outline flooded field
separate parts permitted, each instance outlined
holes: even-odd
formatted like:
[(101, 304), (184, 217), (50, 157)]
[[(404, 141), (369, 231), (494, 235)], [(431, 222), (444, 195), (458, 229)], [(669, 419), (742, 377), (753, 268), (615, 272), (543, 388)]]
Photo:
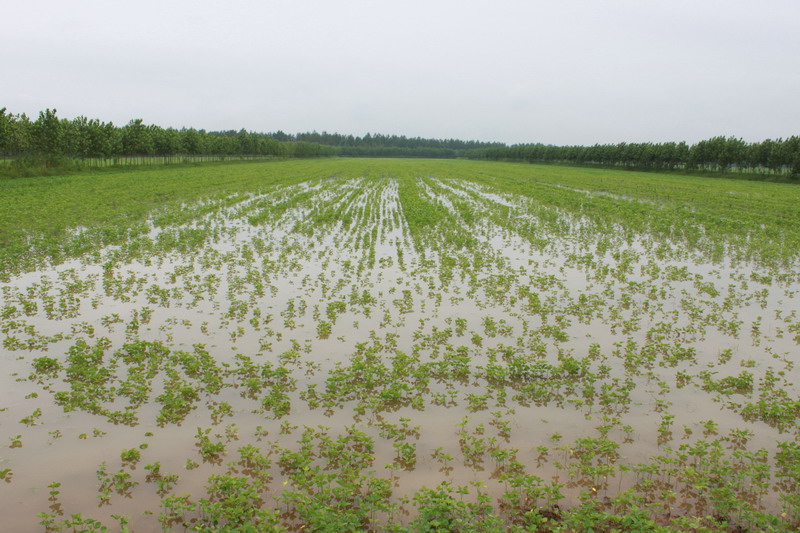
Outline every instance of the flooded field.
[[(74, 183), (119, 201), (117, 218), (75, 220), (47, 230), (40, 221), (8, 231), (1, 293), (0, 464), (3, 530), (262, 531), (645, 531), (793, 531), (800, 526), (800, 369), (795, 367), (800, 339), (800, 194), (792, 186), (606, 171), (452, 161), (331, 160), (223, 166), (161, 177), (156, 170)], [(0, 192), (18, 202), (16, 210), (55, 217), (57, 206), (32, 186)], [(126, 187), (166, 187), (165, 199), (142, 206)]]

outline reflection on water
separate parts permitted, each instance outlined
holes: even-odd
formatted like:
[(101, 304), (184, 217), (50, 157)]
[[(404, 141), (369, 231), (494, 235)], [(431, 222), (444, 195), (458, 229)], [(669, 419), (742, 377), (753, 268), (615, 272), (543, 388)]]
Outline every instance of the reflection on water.
[[(8, 530), (39, 530), (37, 512), (80, 513), (103, 520), (127, 514), (135, 531), (157, 528), (167, 494), (209, 498), (212, 474), (260, 471), (268, 481), (259, 501), (278, 510), (284, 525), (300, 527), (303, 507), (282, 495), (287, 491), (309, 491), (298, 479), (303, 468), (345, 476), (341, 450), (330, 456), (331, 443), (344, 438), (344, 449), (366, 447), (356, 471), (389, 481), (393, 510), (369, 516), (373, 525), (414, 520), (416, 510), (407, 498), (445, 482), (465, 489), (467, 502), (483, 493), (500, 509), (513, 509), (511, 497), (522, 479), (542, 481), (535, 505), (552, 515), (595, 496), (601, 503), (630, 488), (650, 498), (657, 491), (672, 492), (663, 502), (673, 515), (715, 512), (705, 495), (693, 493), (693, 472), (725, 462), (775, 465), (776, 443), (796, 439), (796, 413), (779, 411), (797, 398), (797, 283), (774, 283), (754, 265), (703, 262), (680, 242), (664, 243), (643, 232), (602, 233), (578, 213), (491, 190), (484, 185), (430, 177), (413, 181), (422, 201), (446, 208), (451, 221), (412, 235), (394, 178), (330, 179), (243, 198), (229, 206), (220, 205), (186, 224), (151, 224), (151, 232), (127, 244), (44, 271), (23, 274), (2, 285), (3, 368), (0, 422), (4, 437), (0, 469), (11, 469), (1, 489)], [(748, 471), (737, 490), (757, 509), (779, 513), (782, 489)], [(241, 457), (249, 444), (270, 460), (256, 468)], [(161, 522), (175, 526), (203, 516), (190, 511)], [(51, 482), (62, 483), (57, 499), (48, 493)]]

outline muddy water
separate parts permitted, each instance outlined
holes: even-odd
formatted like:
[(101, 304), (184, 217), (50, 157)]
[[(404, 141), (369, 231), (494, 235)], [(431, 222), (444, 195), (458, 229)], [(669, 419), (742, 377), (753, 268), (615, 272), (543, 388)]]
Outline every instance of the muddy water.
[[(0, 407), (0, 468), (13, 471), (0, 486), (4, 525), (14, 531), (40, 530), (38, 512), (77, 513), (107, 521), (112, 515), (129, 515), (134, 531), (156, 529), (161, 499), (144, 466), (159, 461), (163, 472), (181, 476), (171, 492), (202, 497), (210, 475), (220, 473), (246, 443), (267, 450), (295, 449), (304, 428), (324, 426), (335, 436), (354, 426), (375, 440), (371, 471), (393, 481), (395, 501), (446, 481), (456, 486), (472, 484), (496, 498), (507, 488), (490, 450), (512, 449), (529, 474), (563, 485), (563, 507), (577, 503), (582, 490), (608, 497), (637, 483), (637, 474), (622, 471), (586, 482), (569, 469), (576, 441), (606, 435), (619, 445), (617, 464), (637, 465), (684, 444), (743, 428), (753, 433), (747, 449), (775, 451), (777, 441), (795, 439), (796, 426), (744, 419), (740, 404), (758, 399), (759, 382), (778, 372), (779, 387), (796, 398), (800, 372), (794, 365), (797, 344), (791, 328), (800, 309), (796, 284), (752, 281), (759, 268), (684, 260), (698, 255), (673, 242), (674, 255), (655, 259), (651, 237), (642, 233), (635, 242), (592, 233), (578, 215), (561, 212), (563, 232), (544, 233), (546, 246), (518, 228), (519, 220), (548, 231), (536, 216), (543, 207), (472, 184), (428, 178), (419, 182), (420, 197), (450, 210), (454, 228), (411, 237), (395, 179), (314, 182), (251, 198), (180, 227), (154, 227), (145, 246), (109, 249), (98, 256), (19, 276), (2, 286), (3, 337)], [(135, 425), (115, 424), (101, 414), (65, 409), (54, 401), (56, 392), (71, 390), (75, 378), (63, 369), (56, 374), (32, 376), (37, 358), (50, 357), (66, 366), (70, 351), (81, 339), (94, 346), (105, 338), (109, 346), (102, 364), (116, 374), (115, 391), (123, 387), (125, 363), (111, 363), (113, 352), (137, 340), (163, 344), (173, 352), (195, 353), (201, 344), (221, 369), (222, 387), (211, 392), (184, 375), (184, 381), (199, 387), (198, 397), (182, 422), (159, 424), (156, 398), (172, 386), (165, 368), (151, 376), (149, 400), (137, 408)], [(464, 379), (435, 379), (418, 388), (405, 376), (410, 392), (403, 401), (358, 413), (353, 391), (330, 389), (346, 399), (328, 407), (308, 404), (307, 391), (324, 392), (335, 369), (349, 367), (362, 344), (372, 345), (389, 368), (400, 354), (418, 356), (417, 365), (440, 362), (460, 348), (468, 355)], [(238, 368), (244, 356), (256, 364), (284, 365), (296, 385), (286, 392), (292, 408), (283, 417), (260, 408), (267, 389), (248, 399), (241, 378), (224, 371)], [(515, 356), (555, 367), (569, 360), (585, 367), (532, 398), (528, 381), (496, 382), (487, 373)], [(406, 440), (416, 445), (415, 466), (397, 466), (393, 440), (381, 435), (380, 422), (402, 423), (420, 427)], [(746, 371), (752, 375), (754, 391), (727, 395), (703, 389), (701, 375), (718, 380)], [(126, 471), (137, 485), (100, 501), (98, 473), (104, 462), (109, 472)], [(227, 448), (217, 462), (203, 460), (197, 445), (197, 428), (208, 428)], [(289, 480), (273, 465), (271, 491), (264, 500), (283, 510), (280, 494)], [(189, 229), (202, 235), (192, 246), (171, 246), (165, 235)], [(451, 246), (447, 231), (475, 236), (473, 249)], [(468, 202), (480, 216), (467, 223), (453, 202)], [(122, 463), (119, 453), (132, 447), (142, 450), (139, 463)], [(629, 394), (620, 401), (602, 399), (601, 391), (616, 392), (629, 382)], [(283, 212), (268, 209), (299, 194), (304, 199)], [(499, 206), (519, 217), (505, 222), (489, 217)], [(771, 513), (779, 509), (779, 494), (771, 493), (762, 503)], [(464, 442), (486, 444), (481, 454), (465, 455)], [(48, 500), (50, 482), (62, 483), (58, 500)], [(600, 238), (616, 245), (597, 252)], [(222, 415), (212, 412), (224, 402), (231, 408)], [(115, 409), (128, 404), (119, 396)]]

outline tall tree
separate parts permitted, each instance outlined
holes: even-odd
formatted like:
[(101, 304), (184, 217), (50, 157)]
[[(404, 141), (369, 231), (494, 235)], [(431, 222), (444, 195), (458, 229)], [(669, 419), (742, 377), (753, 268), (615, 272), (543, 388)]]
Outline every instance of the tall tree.
[(31, 128), (31, 143), (33, 150), (38, 154), (50, 158), (60, 156), (64, 154), (63, 135), (63, 126), (61, 122), (58, 118), (56, 109), (48, 109), (39, 113), (39, 117), (33, 124)]
[(123, 153), (127, 155), (152, 155), (154, 152), (154, 144), (149, 128), (143, 124), (143, 119), (133, 119), (123, 128), (121, 137)]

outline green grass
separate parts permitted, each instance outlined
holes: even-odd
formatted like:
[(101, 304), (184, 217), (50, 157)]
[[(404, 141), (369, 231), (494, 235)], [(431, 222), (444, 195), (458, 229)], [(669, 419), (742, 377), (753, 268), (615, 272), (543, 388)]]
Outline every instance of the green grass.
[[(310, 531), (709, 531), (795, 531), (800, 524), (800, 412), (796, 350), (800, 343), (799, 188), (775, 184), (600, 169), (452, 160), (326, 159), (132, 170), (0, 181), (3, 277), (0, 281), (0, 335), (7, 380), (0, 401), (0, 424), (9, 429), (0, 466), (0, 498), (21, 502), (9, 515), (24, 529), (36, 518), (47, 531), (122, 529)], [(45, 473), (58, 481), (41, 482), (41, 456), (53, 457)], [(57, 264), (79, 258), (79, 266)]]
[[(540, 202), (611, 222), (629, 220), (665, 234), (672, 233), (679, 222), (690, 217), (714, 234), (752, 240), (745, 253), (778, 262), (800, 251), (800, 189), (790, 185), (651, 173), (507, 163), (491, 163), (456, 160), (346, 159), (327, 159), (310, 161), (283, 161), (81, 174), (0, 181), (0, 264), (5, 271), (16, 271), (42, 264), (34, 258), (47, 258), (58, 262), (100, 246), (117, 244), (144, 231), (140, 224), (156, 211), (168, 211), (188, 202), (226, 198), (236, 194), (262, 191), (267, 187), (336, 175), (344, 177), (392, 175), (453, 177), (478, 181), (507, 192), (537, 198)], [(443, 216), (440, 208), (435, 206), (420, 210), (411, 206), (406, 215), (412, 228), (433, 224)], [(589, 197), (579, 192), (551, 188), (555, 186), (623, 196), (640, 201), (630, 206), (602, 196)], [(88, 230), (76, 243), (67, 231), (78, 227)], [(401, 195), (408, 195), (403, 185)]]

